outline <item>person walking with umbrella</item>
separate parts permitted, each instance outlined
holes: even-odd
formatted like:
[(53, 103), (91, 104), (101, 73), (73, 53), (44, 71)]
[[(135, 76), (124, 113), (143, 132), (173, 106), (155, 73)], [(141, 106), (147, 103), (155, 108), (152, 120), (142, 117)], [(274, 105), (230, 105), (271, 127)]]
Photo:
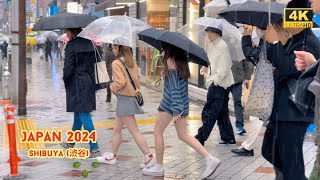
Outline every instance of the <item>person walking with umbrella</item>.
[(206, 159), (206, 168), (201, 177), (203, 179), (208, 177), (215, 172), (215, 171), (220, 164), (220, 160), (213, 156), (193, 137), (187, 134), (186, 125), (186, 118), (189, 113), (188, 81), (190, 74), (187, 57), (185, 51), (177, 47), (161, 41), (161, 46), (165, 53), (163, 61), (165, 66), (163, 74), (165, 82), (164, 83), (164, 92), (162, 100), (158, 109), (158, 113), (156, 123), (154, 129), (156, 157), (156, 163), (153, 167), (143, 169), (143, 174), (153, 176), (163, 176), (164, 174), (163, 162), (164, 150), (164, 142), (163, 135), (164, 131), (171, 121), (173, 121), (178, 135), (178, 138), (193, 148)]
[(52, 43), (48, 37), (45, 43), (45, 58), (47, 63), (48, 59), (48, 55), (49, 56), (51, 60), (51, 64), (53, 62), (52, 55), (52, 51), (51, 53), (52, 49)]
[[(316, 74), (308, 89), (314, 93), (315, 97), (315, 115), (314, 122), (316, 125), (316, 130), (315, 134), (316, 134), (315, 142), (318, 146), (316, 158), (316, 160), (314, 164), (314, 167), (309, 178), (309, 180), (316, 180), (320, 178), (320, 142), (319, 144), (320, 135), (319, 131), (320, 127), (320, 122), (319, 124), (320, 118), (320, 71), (319, 60), (316, 59), (311, 53), (304, 51), (295, 51), (296, 57), (297, 57), (295, 61), (296, 63), (297, 70), (301, 71), (308, 70), (312, 65), (313, 67), (316, 63), (318, 67)], [(315, 14), (320, 14), (320, 1), (314, 0), (310, 0), (312, 9)]]
[(217, 120), (219, 125), (221, 140), (218, 144), (236, 144), (233, 129), (230, 120), (229, 115), (228, 104), (230, 88), (235, 82), (233, 76), (231, 69), (233, 64), (231, 58), (230, 53), (228, 47), (226, 43), (221, 37), (223, 32), (219, 28), (207, 27), (205, 31), (207, 32), (208, 37), (211, 42), (208, 52), (209, 61), (211, 65), (209, 69), (209, 75), (206, 80), (206, 86), (208, 89), (207, 97), (207, 101), (203, 109), (202, 114), (202, 119), (203, 125), (199, 128), (198, 133), (195, 137), (199, 142), (203, 145), (208, 138)]
[(3, 58), (6, 58), (7, 60), (7, 50), (8, 44), (5, 40), (1, 46), (1, 50), (3, 54)]
[[(319, 48), (320, 44), (318, 40), (311, 30), (312, 29), (302, 29), (292, 28), (284, 29), (292, 34), (292, 36), (284, 46), (281, 41), (282, 37), (278, 29), (283, 29), (282, 20), (277, 21), (273, 26), (269, 25), (266, 31), (266, 40), (272, 44), (267, 50), (268, 58), (272, 63), (275, 68), (274, 77), (275, 88), (274, 97), (273, 108), (263, 141), (262, 152), (263, 157), (273, 164), (276, 171), (276, 178), (282, 178), (285, 180), (299, 179), (300, 180), (307, 179), (305, 176), (305, 172), (303, 154), (303, 143), (305, 134), (308, 127), (313, 121), (313, 117), (305, 116), (290, 99), (292, 93), (289, 88), (289, 82), (298, 80), (302, 73), (295, 68), (295, 56), (294, 51), (303, 49), (304, 44), (307, 45), (306, 50), (313, 54), (316, 58), (320, 58), (320, 52)], [(289, 8), (307, 8), (309, 4), (305, 1), (299, 1), (290, 1), (287, 6)]]
[(112, 73), (113, 81), (110, 85), (111, 91), (116, 95), (117, 99), (116, 116), (117, 116), (115, 124), (113, 128), (112, 144), (112, 148), (111, 152), (106, 152), (101, 156), (96, 159), (100, 162), (112, 165), (116, 164), (117, 154), (122, 138), (122, 130), (123, 126), (126, 126), (131, 134), (136, 143), (144, 155), (144, 167), (150, 167), (154, 165), (155, 161), (152, 154), (150, 152), (149, 148), (145, 139), (139, 131), (136, 121), (135, 115), (139, 114), (143, 114), (144, 112), (138, 103), (136, 97), (137, 94), (140, 90), (140, 77), (138, 69), (136, 62), (133, 57), (131, 48), (127, 46), (117, 45), (112, 44), (112, 50), (116, 59), (112, 63)]
[[(67, 45), (66, 48), (65, 58), (63, 72), (63, 80), (65, 84), (66, 92), (67, 112), (74, 112), (74, 118), (73, 122), (72, 131), (76, 131), (81, 130), (83, 125), (85, 131), (91, 132), (95, 130), (90, 113), (91, 112), (96, 109), (96, 102), (94, 64), (96, 62), (95, 51), (96, 51), (91, 41), (77, 36), (81, 32), (82, 28), (72, 28), (65, 30), (70, 40)], [(97, 142), (89, 141), (90, 151), (90, 158), (95, 158), (100, 156), (99, 148)], [(66, 143), (64, 142), (59, 145), (65, 148), (70, 148), (74, 147), (75, 143)]]

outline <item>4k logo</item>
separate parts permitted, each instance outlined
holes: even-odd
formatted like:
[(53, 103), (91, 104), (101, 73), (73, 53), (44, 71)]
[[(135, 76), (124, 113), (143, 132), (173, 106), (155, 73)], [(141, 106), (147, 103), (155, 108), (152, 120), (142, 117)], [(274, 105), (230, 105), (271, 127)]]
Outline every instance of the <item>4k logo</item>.
[(312, 28), (313, 26), (313, 16), (314, 16), (313, 12), (311, 8), (285, 8), (284, 11), (284, 28)]

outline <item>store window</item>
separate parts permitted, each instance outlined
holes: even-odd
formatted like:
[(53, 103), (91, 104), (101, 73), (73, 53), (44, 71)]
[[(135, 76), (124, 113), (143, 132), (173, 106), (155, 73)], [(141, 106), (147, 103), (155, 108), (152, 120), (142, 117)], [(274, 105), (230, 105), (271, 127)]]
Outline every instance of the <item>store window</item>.
[[(140, 6), (140, 19), (144, 20), (150, 24), (153, 28), (170, 31), (176, 31), (177, 27), (178, 16), (178, 0), (165, 0), (161, 1), (155, 0), (147, 0), (145, 1), (141, 1)], [(140, 59), (139, 57), (141, 68), (141, 75), (145, 77), (145, 83), (153, 86), (155, 82), (160, 79), (161, 72), (163, 71), (164, 66), (162, 62), (163, 57), (163, 53), (159, 52), (157, 49), (150, 47), (146, 48), (145, 45), (139, 46), (140, 52)]]

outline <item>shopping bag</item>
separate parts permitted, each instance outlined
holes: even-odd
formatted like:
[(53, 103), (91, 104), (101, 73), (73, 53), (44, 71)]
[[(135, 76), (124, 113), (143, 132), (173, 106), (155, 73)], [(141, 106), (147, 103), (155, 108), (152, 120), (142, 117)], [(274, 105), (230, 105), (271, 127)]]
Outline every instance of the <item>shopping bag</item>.
[(110, 80), (106, 66), (106, 62), (102, 60), (101, 56), (99, 52), (95, 46), (94, 45), (95, 53), (96, 62), (94, 66), (95, 74), (96, 90), (98, 90), (105, 89), (107, 86), (107, 82), (111, 81)]

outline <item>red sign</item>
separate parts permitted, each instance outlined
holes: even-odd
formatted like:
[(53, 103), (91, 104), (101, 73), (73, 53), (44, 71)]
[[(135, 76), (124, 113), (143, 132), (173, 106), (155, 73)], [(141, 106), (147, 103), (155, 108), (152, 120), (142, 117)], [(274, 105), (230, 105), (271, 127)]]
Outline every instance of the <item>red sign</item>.
[(164, 30), (169, 30), (169, 11), (165, 11), (161, 12), (156, 11), (154, 12), (148, 12), (148, 23), (154, 28)]

